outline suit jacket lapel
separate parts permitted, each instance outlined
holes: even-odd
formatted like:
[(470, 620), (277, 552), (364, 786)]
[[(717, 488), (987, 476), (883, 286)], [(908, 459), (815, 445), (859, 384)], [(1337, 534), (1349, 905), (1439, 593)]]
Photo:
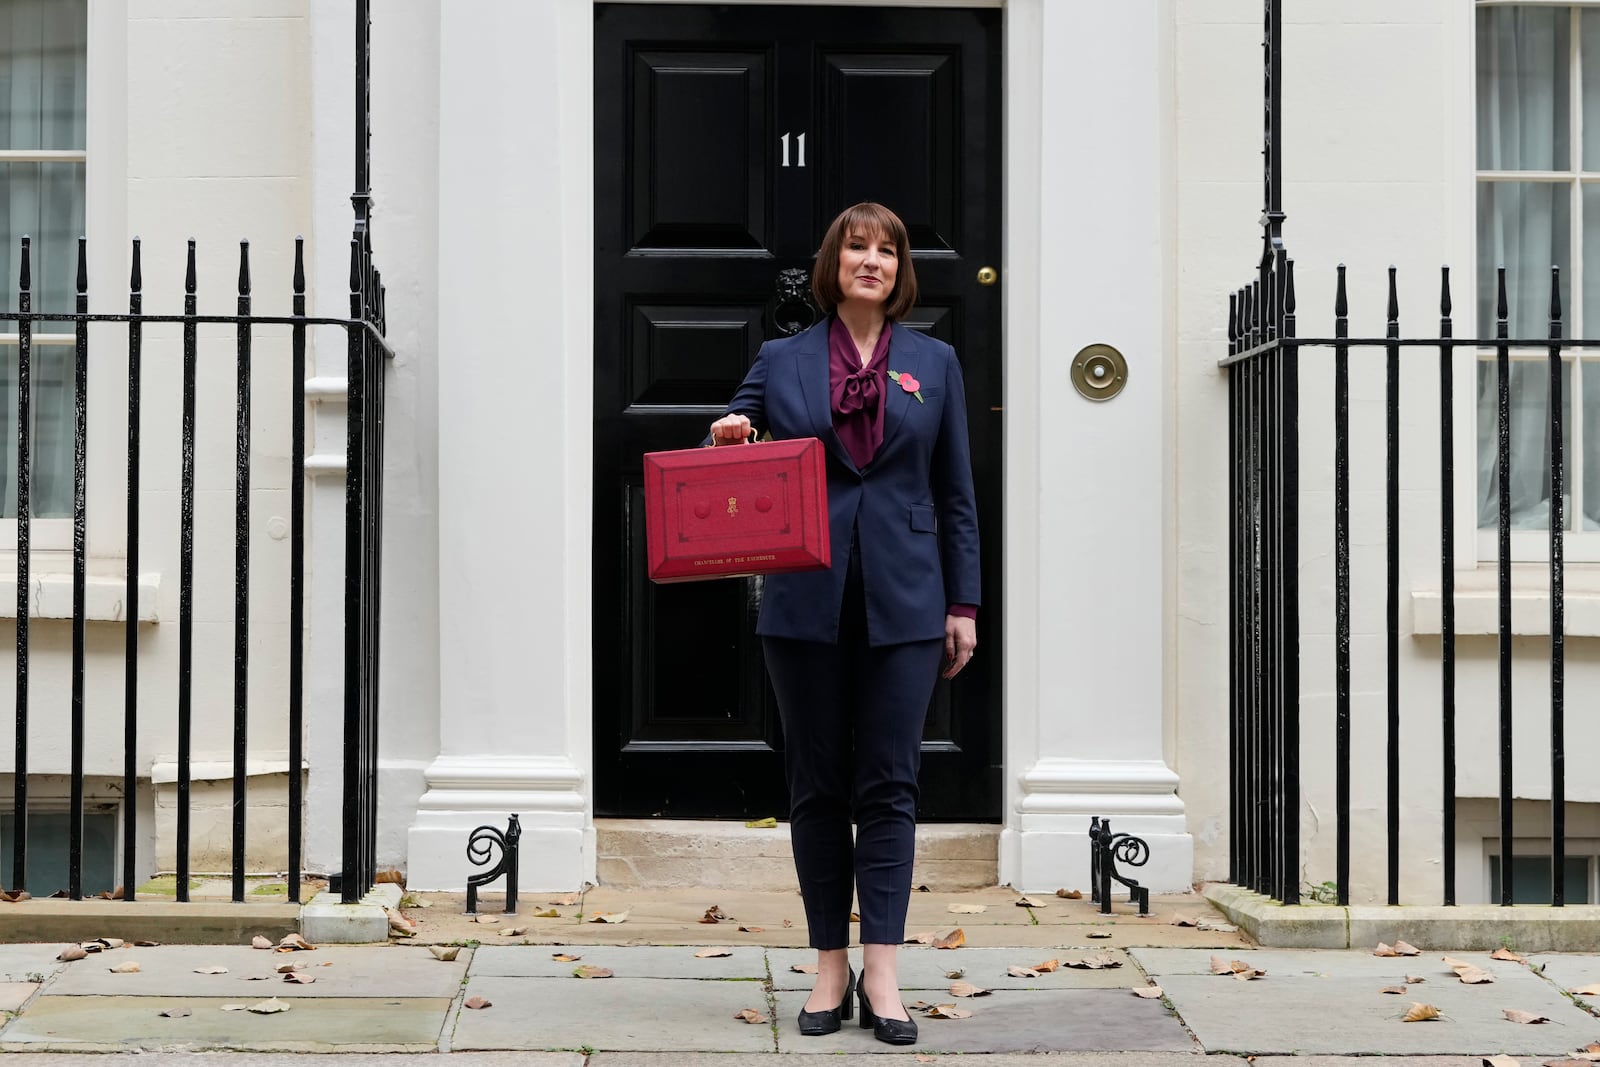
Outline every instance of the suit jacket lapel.
[(801, 336), (802, 346), (796, 355), (796, 363), (802, 395), (816, 436), (835, 457), (849, 469), (856, 470), (856, 466), (833, 427), (829, 392), (830, 372), (828, 344), (830, 319), (825, 317)]
[(909, 374), (920, 382), (919, 368), (922, 347), (913, 343), (910, 327), (896, 324), (892, 327), (886, 372), (884, 381), (887, 389), (883, 439), (878, 454), (882, 455), (913, 404), (919, 403), (913, 393), (905, 391), (900, 383), (888, 378), (887, 371), (892, 370), (900, 374)]

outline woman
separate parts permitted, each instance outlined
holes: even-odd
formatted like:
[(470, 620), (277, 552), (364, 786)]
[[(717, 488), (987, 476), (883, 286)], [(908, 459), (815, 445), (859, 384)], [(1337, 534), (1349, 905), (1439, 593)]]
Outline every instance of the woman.
[[(888, 1044), (914, 1044), (917, 1033), (900, 997), (897, 967), (911, 885), (920, 748), (925, 716), (943, 655), (943, 677), (958, 675), (974, 654), (979, 596), (979, 549), (961, 369), (952, 347), (897, 324), (915, 304), (917, 289), (904, 223), (875, 202), (845, 210), (830, 226), (817, 255), (811, 287), (825, 318), (799, 335), (766, 343), (724, 415), (710, 426), (712, 445), (739, 444), (764, 431), (776, 439), (818, 437), (825, 445), (832, 562), (829, 570), (767, 577), (757, 628), (783, 724), (792, 840), (812, 946), (818, 950), (818, 980), (798, 1020), (804, 1035), (833, 1033), (852, 1015), (852, 993), (859, 999), (862, 1025)], [(847, 958), (853, 885), (858, 904), (864, 964), (858, 988)]]

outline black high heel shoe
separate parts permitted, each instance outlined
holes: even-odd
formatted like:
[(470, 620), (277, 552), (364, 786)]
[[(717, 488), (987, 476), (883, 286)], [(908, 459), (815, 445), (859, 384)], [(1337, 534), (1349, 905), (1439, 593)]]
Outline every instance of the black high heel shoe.
[(918, 1028), (915, 1021), (908, 1019), (904, 1020), (886, 1019), (875, 1015), (865, 990), (864, 979), (857, 989), (861, 1011), (860, 1028), (872, 1027), (876, 1040), (893, 1045), (910, 1045), (916, 1043), (918, 1036)]
[(800, 1010), (798, 1017), (799, 1032), (803, 1036), (822, 1036), (840, 1031), (842, 1021), (849, 1021), (853, 1016), (853, 995), (856, 990), (856, 977), (852, 969), (846, 967), (849, 975), (843, 997), (838, 1007), (814, 1012)]

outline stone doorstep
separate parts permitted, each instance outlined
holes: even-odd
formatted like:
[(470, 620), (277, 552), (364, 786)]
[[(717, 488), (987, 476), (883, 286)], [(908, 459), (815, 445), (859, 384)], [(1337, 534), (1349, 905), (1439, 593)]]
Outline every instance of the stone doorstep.
[[(596, 819), (598, 881), (603, 887), (623, 889), (698, 887), (713, 890), (789, 891), (795, 888), (791, 842), (785, 822), (772, 829), (751, 829), (741, 823), (710, 820)], [(917, 829), (914, 882), (941, 891), (981, 888), (997, 884), (999, 826), (991, 824), (925, 824)]]
[(163, 943), (216, 944), (246, 944), (256, 933), (276, 940), (299, 929), (300, 905), (286, 903), (194, 901), (182, 904), (169, 899), (138, 899), (126, 902), (97, 899), (78, 901), (49, 898), (0, 905), (0, 943), (78, 942), (101, 936), (114, 936), (130, 942), (144, 940)]
[(1402, 940), (1426, 950), (1491, 950), (1509, 942), (1519, 952), (1600, 952), (1600, 908), (1523, 905), (1510, 908), (1486, 905), (1444, 907), (1436, 905), (1388, 906), (1284, 905), (1259, 893), (1227, 883), (1209, 883), (1203, 895), (1255, 941), (1264, 947), (1350, 949), (1373, 949), (1378, 943)]

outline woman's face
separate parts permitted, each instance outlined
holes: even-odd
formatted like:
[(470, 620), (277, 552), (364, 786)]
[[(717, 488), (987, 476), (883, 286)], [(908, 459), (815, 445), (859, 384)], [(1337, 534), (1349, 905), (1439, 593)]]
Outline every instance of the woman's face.
[(839, 259), (839, 288), (842, 295), (841, 303), (858, 303), (882, 306), (894, 289), (898, 267), (897, 249), (894, 242), (883, 232), (866, 233), (852, 229), (842, 244)]

